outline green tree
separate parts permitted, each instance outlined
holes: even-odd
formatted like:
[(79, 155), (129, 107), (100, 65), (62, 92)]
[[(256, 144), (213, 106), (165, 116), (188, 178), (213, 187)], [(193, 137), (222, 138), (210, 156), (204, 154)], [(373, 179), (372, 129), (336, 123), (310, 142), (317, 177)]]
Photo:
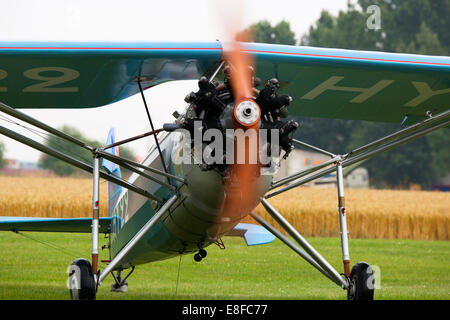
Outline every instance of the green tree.
[[(419, 53), (417, 43), (421, 41), (418, 37), (419, 34), (426, 34), (427, 37), (433, 38), (435, 34), (447, 56), (450, 46), (450, 35), (448, 31), (450, 28), (450, 20), (448, 19), (450, 12), (450, 0), (416, 0), (412, 1), (396, 0), (358, 0), (358, 4), (362, 9), (362, 13), (366, 15), (367, 8), (372, 5), (377, 5), (381, 11), (381, 30), (372, 34), (376, 37), (376, 41), (380, 43), (383, 51), (395, 52), (399, 52), (401, 43), (409, 45), (412, 43), (417, 50), (411, 53)], [(419, 52), (425, 54), (441, 54), (438, 52), (431, 52), (432, 46), (425, 51)], [(424, 25), (428, 30), (424, 31)]]
[[(364, 165), (370, 172), (371, 185), (378, 187), (388, 187), (407, 186), (411, 183), (418, 184), (425, 186), (429, 185), (432, 181), (433, 176), (429, 174), (434, 166), (430, 160), (430, 153), (433, 151), (428, 142), (428, 137), (422, 137), (410, 142), (399, 146), (386, 152), (379, 154), (365, 162)], [(357, 122), (352, 131), (346, 149), (351, 150), (368, 142), (369, 138), (383, 137), (401, 128), (396, 124), (387, 124), (372, 122)]]
[(4, 158), (5, 146), (0, 140), (0, 168), (4, 167), (5, 163)]
[[(44, 143), (45, 145), (86, 163), (91, 164), (92, 160), (92, 156), (90, 152), (77, 146), (72, 143), (53, 135), (48, 135), (48, 136)], [(39, 160), (38, 164), (40, 168), (51, 170), (56, 174), (60, 176), (68, 176), (81, 173), (81, 170), (67, 163), (44, 153)], [(94, 141), (89, 141), (84, 137), (80, 131), (73, 127), (65, 125), (58, 129), (63, 132), (94, 147), (99, 147), (102, 145)]]
[[(450, 13), (450, 0), (416, 0), (412, 1), (396, 0), (358, 0), (359, 8), (349, 2), (347, 11), (340, 11), (337, 17), (324, 10), (314, 26), (310, 27), (309, 32), (301, 38), (300, 44), (321, 47), (329, 47), (360, 50), (374, 50), (392, 52), (402, 52), (426, 54), (448, 55), (450, 44), (450, 21), (448, 17)], [(380, 7), (381, 30), (369, 30), (366, 23), (371, 13), (367, 13), (367, 8), (373, 5)]]
[(279, 44), (296, 45), (295, 33), (291, 29), (289, 23), (284, 20), (273, 26), (266, 20), (264, 20), (257, 23), (253, 24), (249, 27), (241, 32), (235, 38), (240, 41), (253, 42), (264, 43)]
[(361, 12), (355, 9), (353, 5), (349, 3), (347, 12), (340, 11), (337, 17), (332, 16), (328, 11), (323, 10), (320, 17), (315, 25), (311, 26), (308, 33), (301, 38), (300, 44), (318, 47), (339, 48), (345, 48), (359, 50), (377, 50), (380, 45), (377, 41), (379, 37), (377, 33), (365, 31), (367, 17)]
[[(450, 0), (416, 0), (412, 1), (396, 0), (359, 0), (357, 5), (348, 2), (347, 11), (340, 11), (336, 17), (324, 10), (318, 20), (300, 40), (299, 44), (320, 47), (396, 52), (438, 55), (448, 55), (450, 47)], [(441, 129), (436, 132), (389, 151), (365, 163), (371, 175), (371, 183), (377, 186), (406, 186), (410, 183), (419, 183), (426, 188), (434, 177), (441, 176), (449, 172), (450, 160), (445, 148), (449, 145), (448, 129)], [(336, 153), (342, 153), (400, 129), (400, 125), (349, 120), (309, 118), (297, 118), (301, 125), (295, 137)], [(273, 28), (268, 21), (261, 21), (250, 26), (238, 35), (237, 39), (243, 41), (282, 44), (296, 44), (295, 37), (287, 21), (282, 21)], [(366, 9), (372, 5), (377, 5), (381, 12), (381, 30), (368, 30), (367, 20), (371, 14)]]
[[(309, 32), (301, 38), (301, 44), (320, 47), (330, 47), (348, 49), (385, 51), (437, 55), (448, 55), (450, 44), (450, 36), (448, 32), (450, 28), (450, 0), (435, 0), (431, 1), (421, 0), (410, 1), (392, 0), (358, 0), (361, 10), (349, 3), (347, 11), (342, 11), (335, 17), (324, 10), (314, 26), (310, 27)], [(408, 143), (403, 146), (391, 150), (365, 163), (371, 175), (371, 182), (378, 186), (394, 186), (418, 183), (426, 188), (432, 182), (432, 178), (444, 175), (450, 171), (448, 154), (443, 145), (449, 146), (448, 129), (440, 129), (435, 133)], [(318, 119), (310, 118), (305, 129), (310, 132), (305, 136), (311, 143), (328, 147), (341, 149), (333, 152), (341, 152), (363, 144), (399, 129), (398, 125), (345, 120)], [(367, 8), (371, 5), (378, 5), (381, 10), (381, 30), (368, 30), (366, 22), (368, 17)], [(327, 128), (327, 136), (331, 136), (330, 141), (332, 146), (321, 138), (323, 128)], [(337, 137), (349, 138), (346, 144)], [(302, 138), (303, 130), (298, 130), (298, 137)]]
[(401, 40), (397, 48), (398, 52), (412, 53), (434, 55), (447, 55), (447, 50), (443, 47), (442, 47), (439, 39), (436, 33), (435, 33), (427, 26), (425, 22), (422, 22), (420, 30), (415, 37), (415, 41), (411, 41), (407, 46)]
[(431, 149), (431, 156), (432, 166), (434, 171), (437, 176), (443, 177), (450, 172), (450, 153), (448, 149), (450, 145), (450, 128), (446, 128), (444, 129), (440, 129), (429, 134), (425, 137), (428, 139), (428, 143)]
[[(77, 146), (72, 143), (50, 134), (43, 144), (49, 147), (53, 148), (74, 158), (90, 165), (92, 164), (92, 153), (89, 151)], [(38, 164), (40, 168), (51, 170), (56, 174), (60, 176), (69, 176), (73, 175), (84, 174), (82, 170), (75, 167), (65, 162), (46, 154), (43, 154), (40, 159)], [(59, 130), (79, 140), (83, 141), (88, 145), (97, 148), (104, 146), (104, 144), (98, 141), (85, 138), (79, 130), (69, 126), (65, 125)], [(120, 146), (120, 155), (133, 160), (135, 157), (132, 151), (128, 147)], [(123, 176), (125, 177), (129, 175), (128, 170), (122, 170)]]

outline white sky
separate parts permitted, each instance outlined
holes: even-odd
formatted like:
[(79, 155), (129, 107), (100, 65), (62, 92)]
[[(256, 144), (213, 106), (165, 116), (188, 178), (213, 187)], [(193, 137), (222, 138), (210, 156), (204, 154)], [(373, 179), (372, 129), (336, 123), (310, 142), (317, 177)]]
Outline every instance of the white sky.
[[(77, 0), (16, 0), (0, 2), (0, 42), (5, 41), (212, 41), (223, 38), (222, 24), (226, 13), (221, 0), (164, 0), (160, 1), (136, 0)], [(24, 112), (52, 126), (57, 127), (67, 124), (77, 127), (87, 137), (105, 142), (109, 127), (115, 126), (117, 139), (122, 139), (149, 131), (149, 125), (141, 99), (138, 95), (109, 106), (85, 110), (21, 110)], [(227, 0), (226, 3), (236, 6), (240, 3), (243, 13), (244, 27), (264, 19), (269, 20), (273, 25), (284, 19), (289, 22), (298, 40), (309, 28), (319, 17), (323, 8), (334, 14), (347, 8), (347, 0), (255, 0), (235, 1)], [(196, 91), (196, 80), (187, 82), (162, 84), (145, 92), (156, 128), (166, 121), (173, 121), (170, 116), (174, 109), (182, 110), (185, 105), (184, 96), (191, 91)], [(1, 141), (6, 145), (5, 157), (27, 161), (37, 161), (41, 153), (5, 137), (0, 137)], [(130, 144), (137, 155), (145, 155), (149, 140)], [(1, 125), (26, 133), (15, 126), (6, 125), (5, 121), (0, 120)], [(39, 137), (28, 135), (41, 141)]]

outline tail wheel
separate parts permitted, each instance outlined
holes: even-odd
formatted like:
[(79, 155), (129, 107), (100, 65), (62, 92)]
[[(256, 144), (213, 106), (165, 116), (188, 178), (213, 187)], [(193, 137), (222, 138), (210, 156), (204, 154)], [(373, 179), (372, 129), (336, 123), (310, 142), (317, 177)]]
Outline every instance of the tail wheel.
[(350, 275), (349, 282), (348, 295), (347, 293), (348, 300), (373, 300), (374, 294), (374, 276), (373, 271), (369, 264), (363, 262), (359, 262), (353, 266)]
[(69, 278), (68, 283), (70, 294), (72, 300), (96, 300), (96, 283), (90, 262), (84, 259), (77, 259), (73, 261), (69, 269)]

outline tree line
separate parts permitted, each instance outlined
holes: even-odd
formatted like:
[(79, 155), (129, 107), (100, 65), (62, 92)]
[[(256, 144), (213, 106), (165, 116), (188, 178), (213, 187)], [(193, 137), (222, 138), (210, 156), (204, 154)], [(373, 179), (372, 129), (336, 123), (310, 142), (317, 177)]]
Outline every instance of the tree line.
[[(87, 164), (92, 165), (92, 153), (89, 151), (74, 144), (49, 133), (44, 140), (43, 144), (51, 148), (59, 151)], [(51, 171), (59, 176), (86, 176), (87, 174), (82, 170), (56, 158), (46, 154), (42, 153), (38, 161), (38, 168), (45, 169)], [(64, 125), (57, 129), (73, 137), (78, 140), (85, 142), (86, 144), (95, 148), (99, 148), (105, 146), (105, 144), (99, 141), (87, 138), (76, 128), (68, 125)], [(120, 155), (131, 160), (135, 160), (136, 157), (131, 149), (125, 146), (120, 146)], [(5, 148), (4, 144), (0, 142), (0, 168), (4, 166), (4, 158), (3, 156)], [(125, 178), (131, 173), (127, 170), (122, 169), (122, 173)]]
[[(340, 11), (336, 17), (324, 9), (315, 24), (310, 27), (308, 32), (297, 39), (288, 22), (282, 21), (273, 26), (267, 21), (261, 21), (250, 26), (237, 35), (237, 39), (243, 41), (334, 48), (434, 55), (448, 55), (450, 48), (450, 0), (416, 0), (412, 1), (392, 0), (359, 0), (357, 6), (349, 2), (346, 11)], [(449, 128), (444, 128), (381, 154), (365, 162), (364, 166), (369, 170), (371, 185), (377, 187), (407, 187), (411, 184), (419, 184), (426, 189), (438, 178), (450, 173), (450, 154), (448, 150), (450, 143)], [(296, 138), (336, 153), (344, 153), (364, 144), (400, 129), (400, 124), (384, 123), (363, 121), (301, 117), (296, 119), (302, 124), (295, 134)], [(368, 8), (374, 5), (379, 7), (380, 28), (374, 30), (368, 28), (367, 21), (372, 14)]]

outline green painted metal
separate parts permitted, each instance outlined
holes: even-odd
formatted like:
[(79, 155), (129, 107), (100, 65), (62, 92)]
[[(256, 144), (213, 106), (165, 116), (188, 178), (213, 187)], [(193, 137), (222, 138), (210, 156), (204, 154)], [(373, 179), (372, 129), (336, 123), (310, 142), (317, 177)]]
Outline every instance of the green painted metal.
[[(51, 218), (17, 217), (0, 217), (0, 230), (5, 231), (29, 231), (52, 232), (62, 232), (91, 233), (92, 229), (91, 230), (92, 218), (63, 218), (59, 219)], [(109, 233), (109, 229), (111, 221), (111, 218), (105, 217), (99, 219), (100, 224), (99, 229), (99, 233)]]
[(256, 44), (248, 44), (245, 48), (256, 57), (256, 73), (263, 81), (274, 77), (280, 79), (281, 89), (293, 97), (293, 103), (288, 107), (290, 115), (389, 122), (401, 123), (406, 115), (423, 118), (427, 110), (435, 114), (449, 109), (450, 87), (450, 58), (414, 55), (334, 49)]
[[(275, 77), (280, 80), (282, 90), (293, 96), (294, 100), (289, 108), (291, 115), (389, 122), (400, 123), (406, 115), (413, 117), (423, 117), (427, 110), (435, 114), (449, 109), (450, 83), (450, 57), (444, 57), (335, 49), (250, 43), (243, 45), (244, 51), (254, 57), (256, 74), (262, 81)], [(138, 93), (136, 79), (140, 76), (144, 89), (167, 81), (189, 79), (197, 79), (201, 75), (210, 72), (222, 57), (222, 47), (219, 42), (201, 43), (42, 43), (26, 43), (9, 42), (0, 44), (0, 100), (16, 108), (81, 108), (103, 106)]]
[(167, 81), (197, 79), (211, 69), (221, 57), (221, 47), (218, 42), (196, 43), (162, 43), (158, 42), (122, 43), (97, 42), (87, 43), (55, 42), (0, 42), (0, 101), (17, 108), (83, 108), (103, 106), (126, 98), (139, 92), (136, 81), (139, 76), (144, 89)]
[[(183, 148), (183, 144), (176, 142), (183, 137), (181, 133), (171, 133), (161, 137), (160, 145), (169, 165), (170, 173), (184, 178), (187, 182), (184, 186), (178, 182), (178, 200), (156, 225), (152, 227), (119, 264), (119, 268), (125, 268), (130, 266), (168, 258), (182, 254), (192, 253), (198, 251), (200, 246), (204, 248), (210, 245), (216, 240), (233, 229), (248, 212), (239, 212), (233, 220), (226, 217), (218, 220), (218, 214), (223, 206), (224, 194), (224, 185), (223, 176), (215, 170), (204, 170), (192, 160), (191, 164), (179, 163), (174, 160)], [(113, 216), (111, 240), (111, 254), (112, 258), (124, 247), (155, 213), (159, 208), (156, 203), (132, 192), (124, 190)], [(159, 197), (168, 199), (174, 194), (166, 188), (158, 185), (153, 181), (134, 175), (129, 181), (144, 189), (149, 191), (156, 187), (154, 194)], [(153, 149), (142, 164), (156, 168), (161, 167), (158, 150)], [(272, 175), (262, 175), (257, 178), (260, 190), (255, 192), (261, 196), (269, 189)], [(260, 202), (258, 195), (254, 200), (254, 208)]]
[[(144, 237), (135, 248), (133, 248), (121, 265), (124, 266), (135, 265), (152, 261), (167, 259), (173, 256), (175, 252), (170, 252), (171, 245), (177, 241), (177, 240), (172, 234), (168, 232), (164, 225), (163, 221), (160, 220)], [(127, 221), (117, 234), (111, 234), (111, 256), (114, 257), (131, 239), (155, 213), (149, 201), (146, 201), (144, 205)]]

